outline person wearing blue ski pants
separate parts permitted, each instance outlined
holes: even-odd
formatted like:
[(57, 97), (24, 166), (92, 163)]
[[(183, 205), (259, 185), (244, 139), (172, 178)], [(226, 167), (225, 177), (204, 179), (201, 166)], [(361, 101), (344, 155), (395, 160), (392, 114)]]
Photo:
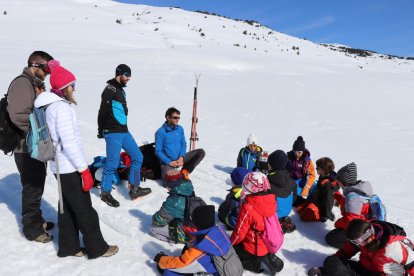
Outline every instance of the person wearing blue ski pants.
[(120, 159), (120, 155), (121, 149), (124, 149), (131, 158), (130, 172), (129, 177), (129, 184), (132, 186), (139, 185), (140, 181), (140, 170), (142, 165), (143, 159), (143, 155), (132, 135), (128, 132), (124, 133), (109, 133), (104, 135), (106, 143), (106, 150), (107, 158), (105, 166), (103, 171), (103, 175), (101, 185), (103, 192), (112, 192), (112, 183), (113, 175), (117, 169), (119, 164)]

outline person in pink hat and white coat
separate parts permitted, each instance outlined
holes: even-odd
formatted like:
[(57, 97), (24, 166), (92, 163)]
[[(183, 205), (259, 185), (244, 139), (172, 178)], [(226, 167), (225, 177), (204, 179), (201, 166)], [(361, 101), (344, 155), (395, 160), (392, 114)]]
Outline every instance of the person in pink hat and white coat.
[[(46, 120), (53, 143), (56, 149), (58, 164), (50, 160), (50, 167), (55, 176), (59, 173), (61, 181), (63, 208), (64, 213), (58, 212), (59, 242), (58, 257), (74, 256), (81, 257), (85, 252), (90, 259), (102, 256), (111, 256), (118, 252), (118, 246), (109, 246), (103, 238), (100, 228), (98, 215), (92, 206), (89, 190), (93, 187), (93, 180), (87, 165), (83, 150), (79, 125), (76, 114), (71, 105), (76, 103), (74, 97), (76, 77), (61, 65), (57, 60), (49, 60), (51, 92), (42, 92), (37, 98), (34, 104), (36, 108), (46, 106)], [(84, 250), (80, 247), (79, 231), (83, 234)]]

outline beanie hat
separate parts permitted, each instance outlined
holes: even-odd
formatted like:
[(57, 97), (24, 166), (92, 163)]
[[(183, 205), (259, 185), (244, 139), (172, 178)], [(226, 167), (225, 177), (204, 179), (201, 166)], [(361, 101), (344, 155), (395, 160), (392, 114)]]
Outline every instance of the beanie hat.
[(253, 144), (257, 145), (257, 141), (256, 137), (252, 134), (250, 134), (247, 139), (247, 146), (251, 145), (249, 144)]
[(240, 186), (241, 186), (244, 178), (250, 171), (243, 167), (237, 167), (232, 171), (231, 176), (231, 178), (234, 184)]
[(115, 71), (115, 75), (117, 76), (122, 75), (126, 73), (130, 76), (131, 76), (131, 68), (127, 65), (125, 64), (121, 64), (117, 66)]
[(304, 151), (305, 149), (305, 143), (302, 136), (298, 136), (296, 141), (294, 142), (293, 146), (293, 150), (296, 151)]
[(285, 169), (288, 158), (285, 152), (281, 150), (277, 150), (275, 151), (269, 155), (268, 161), (272, 168), (272, 169), (277, 170), (281, 170)]
[(244, 199), (247, 195), (261, 192), (266, 191), (270, 189), (270, 184), (265, 174), (264, 174), (260, 172), (249, 172), (244, 179), (242, 184), (242, 188), (241, 199)]
[(347, 186), (350, 185), (354, 185), (357, 181), (357, 167), (355, 163), (353, 162), (351, 163), (346, 165), (340, 169), (338, 171), (336, 177), (338, 181)]
[(61, 90), (70, 85), (73, 84), (76, 80), (75, 76), (69, 71), (60, 65), (60, 62), (56, 60), (52, 60), (48, 62), (48, 66), (50, 70), (50, 82), (52, 89), (52, 91), (60, 96), (64, 95), (63, 94)]
[(194, 209), (192, 215), (191, 214), (192, 221), (198, 230), (206, 229), (214, 226), (215, 224), (215, 207), (212, 205), (206, 205), (202, 206), (199, 206)]
[(258, 166), (260, 171), (264, 173), (267, 173), (269, 169), (268, 162), (268, 157), (269, 155), (267, 151), (262, 151), (264, 152), (260, 155), (259, 160)]
[(168, 170), (165, 176), (165, 187), (171, 188), (172, 189), (179, 186), (182, 182), (182, 174), (181, 172), (174, 169), (170, 170)]

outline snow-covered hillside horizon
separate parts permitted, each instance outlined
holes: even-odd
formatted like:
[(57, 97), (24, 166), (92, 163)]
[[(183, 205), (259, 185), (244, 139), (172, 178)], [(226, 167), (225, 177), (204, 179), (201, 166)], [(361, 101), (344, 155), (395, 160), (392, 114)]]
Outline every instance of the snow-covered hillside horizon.
[[(31, 52), (41, 50), (48, 52), (75, 74), (78, 104), (75, 108), (80, 122), (86, 156), (91, 163), (94, 156), (105, 155), (105, 142), (97, 139), (97, 116), (101, 93), (107, 80), (113, 77), (115, 68), (119, 63), (127, 63), (132, 69), (132, 77), (126, 89), (129, 109), (129, 129), (140, 144), (154, 141), (154, 133), (163, 123), (165, 110), (172, 105), (181, 110), (181, 124), (189, 138), (195, 74), (200, 74), (197, 131), (200, 139), (197, 146), (205, 149), (206, 157), (191, 176), (197, 194), (217, 208), (224, 199), (230, 184), (229, 172), (236, 164), (237, 153), (250, 133), (254, 133), (265, 150), (271, 152), (277, 149), (289, 151), (298, 135), (303, 136), (313, 160), (326, 156), (334, 160), (337, 169), (352, 161), (358, 164), (358, 178), (369, 181), (386, 204), (389, 221), (404, 226), (410, 238), (414, 238), (413, 176), (414, 130), (412, 106), (414, 102), (414, 60), (385, 58), (378, 54), (362, 57), (338, 51), (278, 32), (256, 24), (174, 8), (123, 4), (106, 0), (14, 0), (0, 3), (0, 89), (6, 93), (9, 84), (23, 69)], [(118, 208), (111, 208), (101, 201), (97, 189), (92, 190), (91, 198), (100, 218), (102, 233), (109, 244), (118, 244), (120, 252), (109, 259), (100, 258), (90, 261), (85, 258), (57, 258), (57, 228), (52, 231), (54, 243), (42, 244), (25, 241), (21, 224), (21, 185), (13, 157), (0, 156), (0, 213), (2, 220), (0, 231), (0, 275), (110, 275), (122, 273), (126, 275), (157, 275), (152, 257), (161, 250), (170, 254), (179, 254), (182, 246), (163, 243), (149, 235), (150, 218), (168, 195), (158, 181), (146, 181), (143, 186), (152, 188), (153, 192), (135, 203), (130, 201), (125, 183), (114, 190), (113, 195), (122, 205)], [(336, 251), (325, 244), (324, 235), (333, 228), (333, 223), (302, 223), (292, 210), (298, 230), (285, 236), (285, 243), (278, 254), (286, 264), (280, 275), (304, 275), (309, 268), (320, 264), (326, 256)], [(49, 171), (42, 204), (45, 219), (57, 222), (57, 207), (58, 195), (56, 181)], [(335, 216), (340, 216), (339, 210), (334, 208)]]

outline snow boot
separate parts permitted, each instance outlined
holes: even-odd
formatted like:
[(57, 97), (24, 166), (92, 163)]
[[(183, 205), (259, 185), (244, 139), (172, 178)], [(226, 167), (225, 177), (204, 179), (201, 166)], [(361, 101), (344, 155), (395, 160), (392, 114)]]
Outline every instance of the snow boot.
[(40, 242), (43, 243), (47, 243), (53, 240), (53, 236), (50, 234), (46, 232), (42, 234), (35, 238), (34, 241)]
[(281, 271), (283, 269), (284, 265), (283, 261), (274, 254), (270, 254), (269, 252), (263, 259), (263, 261), (268, 268), (270, 272), (270, 275), (276, 275), (276, 273)]
[(131, 198), (131, 200), (134, 200), (138, 198), (146, 195), (152, 192), (150, 188), (142, 188), (138, 185), (131, 185), (130, 188), (129, 194)]
[(101, 192), (101, 194), (100, 196), (102, 201), (103, 201), (109, 205), (109, 206), (114, 207), (119, 207), (120, 205), (118, 201), (113, 198), (110, 192)]
[(42, 225), (43, 229), (46, 231), (48, 231), (54, 228), (54, 223), (52, 222), (44, 222)]
[(116, 254), (119, 250), (118, 246), (114, 245), (110, 245), (108, 248), (108, 250), (101, 256), (104, 257), (109, 257)]
[(311, 268), (308, 272), (308, 276), (321, 276), (322, 274), (322, 268), (320, 267), (315, 267)]

